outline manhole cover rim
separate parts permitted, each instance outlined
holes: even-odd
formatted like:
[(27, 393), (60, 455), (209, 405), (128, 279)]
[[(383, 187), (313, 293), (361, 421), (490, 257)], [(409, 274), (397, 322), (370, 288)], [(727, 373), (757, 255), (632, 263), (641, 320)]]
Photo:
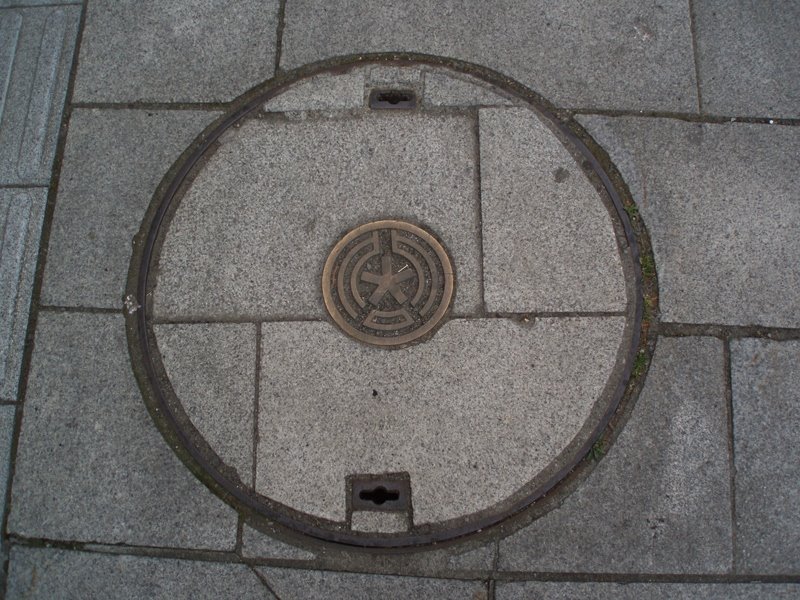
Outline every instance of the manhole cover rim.
[[(488, 68), (459, 60), (410, 53), (400, 54), (381, 53), (338, 58), (307, 65), (264, 82), (232, 103), (232, 109), (206, 128), (174, 163), (155, 192), (134, 242), (126, 290), (125, 314), (132, 368), (149, 411), (162, 434), (187, 467), (213, 491), (245, 516), (269, 526), (277, 525), (323, 541), (352, 546), (385, 549), (426, 546), (480, 532), (521, 513), (550, 493), (584, 460), (595, 442), (607, 427), (631, 385), (634, 362), (640, 352), (646, 353), (648, 365), (653, 346), (645, 344), (643, 282), (637, 238), (618, 191), (601, 164), (578, 136), (556, 116), (548, 103), (526, 87)], [(629, 350), (623, 361), (617, 358), (618, 383), (605, 413), (570, 461), (538, 488), (506, 510), (444, 529), (396, 534), (365, 533), (323, 526), (325, 519), (315, 518), (273, 501), (285, 510), (270, 508), (230, 478), (218, 460), (209, 460), (183, 428), (168, 399), (174, 393), (158, 353), (152, 318), (153, 280), (149, 277), (156, 248), (163, 239), (162, 227), (177, 193), (197, 164), (221, 135), (268, 100), (296, 82), (318, 74), (343, 72), (367, 64), (398, 66), (430, 66), (453, 70), (495, 86), (522, 100), (551, 123), (585, 159), (585, 163), (599, 178), (624, 232), (625, 249), (620, 249), (620, 258), (627, 257), (632, 271), (632, 292), (626, 311)], [(294, 518), (291, 513), (311, 518)]]

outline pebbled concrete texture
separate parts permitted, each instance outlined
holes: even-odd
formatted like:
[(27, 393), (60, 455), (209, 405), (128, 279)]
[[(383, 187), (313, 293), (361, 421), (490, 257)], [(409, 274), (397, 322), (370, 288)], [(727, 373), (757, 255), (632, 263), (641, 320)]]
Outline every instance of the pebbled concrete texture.
[(483, 235), (484, 289), (486, 308), (488, 312), (516, 312), (623, 311), (626, 305), (625, 281), (611, 218), (598, 193), (557, 137), (532, 111), (522, 108), (484, 109), (479, 110), (482, 227)]
[(181, 2), (96, 0), (89, 4), (81, 47), (74, 94), (77, 102), (133, 102), (137, 101), (192, 102), (224, 102), (230, 100), (273, 75), (279, 0), (239, 0), (235, 8), (214, 0), (186, 0)]
[(504, 500), (543, 471), (579, 433), (609, 380), (623, 336), (624, 319), (620, 318), (544, 319), (525, 324), (498, 319), (449, 321), (429, 342), (393, 352), (378, 352), (346, 337), (329, 323), (264, 323), (263, 328), (256, 489), (273, 499), (311, 514), (342, 522), (345, 515), (345, 477), (352, 474), (410, 472), (415, 524), (443, 521), (470, 514)]
[(500, 542), (499, 569), (506, 571), (602, 572), (613, 573), (727, 573), (731, 568), (732, 544), (730, 476), (727, 452), (727, 418), (722, 341), (711, 338), (661, 338), (658, 343), (645, 387), (629, 420), (613, 447), (587, 479), (560, 506), (517, 533)]
[(505, 0), (493, 3), (490, 10), (479, 0), (449, 0), (433, 3), (418, 0), (400, 3), (382, 0), (366, 3), (348, 0), (324, 4), (310, 0), (287, 2), (281, 68), (292, 68), (324, 58), (352, 53), (409, 51), (451, 57), (491, 67), (530, 86), (559, 106), (684, 111), (696, 110), (697, 102), (688, 7), (683, 2), (658, 4), (624, 0), (611, 3), (560, 2)]
[[(10, 472), (11, 451), (15, 420), (16, 408), (13, 406), (0, 406), (0, 499), (4, 500), (6, 497)], [(0, 536), (0, 557), (5, 557), (5, 540)], [(0, 518), (4, 518), (4, 515), (0, 509)]]
[(453, 310), (463, 314), (479, 309), (480, 255), (477, 240), (477, 196), (472, 121), (467, 115), (403, 115), (367, 112), (359, 117), (342, 119), (250, 120), (226, 138), (193, 183), (176, 212), (162, 250), (154, 306), (158, 317), (321, 318), (325, 315), (320, 283), (324, 260), (331, 248), (348, 230), (379, 218), (397, 218), (423, 223), (439, 235), (451, 254), (459, 283)]
[(162, 439), (145, 408), (130, 369), (122, 316), (40, 312), (29, 378), (12, 489), (8, 531), (25, 537), (150, 546), (232, 550), (236, 540), (237, 515), (189, 472)]
[(800, 378), (797, 367), (800, 362), (800, 341), (779, 342), (755, 339), (744, 339), (731, 341), (731, 369), (735, 442), (734, 450), (736, 473), (735, 479), (737, 540), (736, 557), (738, 566), (744, 573), (800, 574), (800, 497), (797, 491), (797, 482), (800, 478)]
[(449, 73), (431, 70), (426, 70), (424, 74), (424, 104), (431, 106), (496, 106), (511, 105), (515, 102), (486, 86), (481, 86), (473, 78), (461, 78)]
[(315, 571), (262, 567), (255, 568), (264, 577), (276, 595), (282, 600), (304, 600), (310, 598), (325, 598), (331, 600), (371, 600), (375, 598), (391, 598), (399, 600), (415, 600), (421, 598), (435, 598), (445, 600), (488, 600), (486, 583), (478, 581), (462, 581), (446, 579), (418, 578), (370, 575), (324, 571)]
[(55, 153), (80, 16), (80, 6), (54, 6), (56, 7), (3, 10), (0, 14), (0, 184), (27, 184), (48, 185)]
[(588, 598), (595, 600), (638, 600), (646, 598), (650, 600), (759, 600), (767, 598), (775, 600), (790, 600), (800, 594), (800, 585), (796, 584), (743, 583), (731, 584), (697, 583), (625, 583), (527, 582), (503, 582), (496, 585), (495, 600), (582, 600)]
[(252, 324), (158, 324), (154, 328), (163, 363), (174, 391), (192, 423), (221, 459), (236, 470), (243, 483), (251, 486), (253, 474), (253, 461), (256, 355), (256, 326)]
[(578, 119), (592, 136), (606, 148), (626, 179), (651, 236), (659, 280), (661, 317), (666, 322), (705, 323), (800, 327), (800, 262), (794, 259), (800, 251), (796, 233), (800, 225), (800, 207), (797, 191), (800, 180), (800, 128), (743, 124), (700, 124), (668, 119), (612, 118), (585, 116)]
[(336, 110), (361, 108), (365, 101), (365, 74), (363, 69), (348, 73), (331, 75), (323, 75), (299, 82), (277, 96), (265, 103), (264, 110), (268, 112), (302, 111), (309, 110)]
[(171, 164), (190, 143), (219, 114), (212, 112), (85, 109), (72, 112), (52, 226), (42, 292), (42, 303), (51, 305), (114, 308), (121, 308), (131, 253), (131, 241), (139, 228), (152, 194)]
[(265, 587), (254, 572), (244, 564), (204, 562), (181, 559), (169, 559), (94, 553), (55, 549), (15, 546), (11, 553), (7, 594), (9, 599), (39, 599), (44, 600), (69, 599), (120, 598), (128, 600), (147, 600), (158, 598), (181, 600), (232, 598), (252, 600), (275, 598)]
[(18, 387), (29, 317), (30, 299), (32, 293), (46, 198), (46, 189), (40, 188), (14, 189), (0, 189), (0, 212), (2, 239), (0, 246), (0, 296), (3, 300), (0, 310), (0, 400), (17, 401)]
[(800, 113), (800, 39), (797, 35), (797, 25), (800, 20), (800, 4), (791, 1), (771, 0), (767, 1), (745, 0), (730, 2), (723, 0), (705, 0), (693, 4), (697, 35), (698, 62), (703, 109), (708, 113), (718, 115), (799, 118)]
[(242, 531), (242, 556), (250, 558), (308, 561), (316, 559), (316, 554), (277, 539), (261, 532), (245, 524)]

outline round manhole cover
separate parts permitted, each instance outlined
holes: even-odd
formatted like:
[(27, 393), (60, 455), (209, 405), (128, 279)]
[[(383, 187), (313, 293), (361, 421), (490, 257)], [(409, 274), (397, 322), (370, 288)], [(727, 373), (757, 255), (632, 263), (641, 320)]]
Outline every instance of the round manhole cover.
[(322, 292), (327, 311), (344, 332), (356, 339), (374, 345), (388, 347), (399, 347), (421, 339), (432, 331), (447, 313), (454, 291), (454, 273), (450, 260), (442, 244), (430, 233), (410, 223), (394, 220), (382, 220), (363, 225), (348, 233), (332, 250), (325, 264), (322, 279)]
[(477, 532), (552, 501), (592, 451), (648, 360), (639, 238), (607, 171), (572, 129), (553, 115), (533, 93), (491, 71), (462, 63), (408, 55), (400, 58), (372, 56), (312, 66), (266, 83), (242, 98), (198, 136), (165, 177), (153, 199), (134, 244), (126, 306), (132, 363), (153, 418), (180, 457), (205, 483), (257, 527), (278, 525), (324, 540), (368, 547), (420, 546)]

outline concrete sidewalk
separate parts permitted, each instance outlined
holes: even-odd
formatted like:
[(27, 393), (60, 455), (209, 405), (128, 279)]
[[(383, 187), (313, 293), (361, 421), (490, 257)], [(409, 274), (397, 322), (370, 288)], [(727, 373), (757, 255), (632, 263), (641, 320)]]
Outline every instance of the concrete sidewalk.
[[(0, 199), (5, 216), (0, 261), (2, 357), (0, 375), (0, 498), (4, 499), (2, 548), (7, 598), (553, 598), (800, 598), (800, 105), (800, 5), (790, 2), (577, 2), (511, 1), (374, 2), (283, 0), (225, 2), (211, 0), (62, 2), (0, 0)], [(631, 191), (627, 217), (644, 225), (653, 252), (640, 269), (658, 280), (657, 314), (649, 314), (652, 360), (633, 369), (644, 388), (623, 406), (618, 423), (543, 515), (418, 551), (368, 552), (332, 544), (248, 519), (205, 486), (172, 451), (148, 413), (129, 355), (125, 316), (138, 309), (125, 297), (133, 240), (165, 175), (204, 130), (239, 105), (237, 99), (265, 81), (328, 59), (346, 60), (379, 53), (411, 53), (483, 66), (538, 94), (561, 120), (589, 135)], [(609, 322), (573, 349), (556, 335), (548, 348), (578, 389), (616, 355), (600, 343), (618, 334), (610, 322), (627, 314), (613, 257), (588, 225), (559, 256), (540, 258), (536, 273), (571, 255), (569, 275), (558, 283), (560, 310), (525, 306), (545, 285), (505, 296), (490, 284), (507, 276), (501, 231), (522, 240), (524, 220), (502, 221), (513, 186), (489, 189), (498, 168), (518, 176), (535, 168), (511, 141), (524, 129), (502, 119), (521, 109), (506, 97), (466, 95), (464, 82), (440, 77), (420, 66), (420, 119), (393, 132), (421, 151), (409, 164), (376, 150), (387, 189), (401, 189), (448, 244), (463, 280), (450, 321), (434, 339), (416, 347), (445, 358), (460, 348), (487, 349), (463, 331), (500, 315), (536, 313), (537, 327), (550, 318)], [(313, 371), (321, 393), (352, 393), (350, 378), (324, 378), (326, 372), (360, 372), (363, 360), (340, 361), (330, 350), (343, 344), (314, 294), (286, 288), (302, 319), (287, 311), (279, 294), (260, 296), (262, 256), (245, 250), (229, 264), (254, 263), (236, 272), (222, 267), (226, 250), (255, 231), (281, 237), (276, 215), (294, 210), (293, 198), (282, 196), (255, 221), (215, 227), (214, 202), (197, 201), (198, 224), (177, 214), (159, 273), (176, 295), (164, 301), (162, 351), (174, 385), (207, 405), (217, 397), (256, 395), (269, 383), (296, 406), (314, 395), (292, 383)], [(321, 188), (338, 186), (336, 172), (362, 164), (345, 142), (384, 128), (358, 113), (373, 76), (368, 67), (354, 88), (343, 75), (319, 93), (286, 93), (260, 115), (265, 137), (247, 141), (247, 126), (226, 137), (256, 158), (242, 166), (221, 150), (203, 167), (237, 199), (249, 192), (242, 174), (262, 159), (258, 172), (281, 165), (270, 186), (310, 178)], [(207, 413), (206, 439), (219, 439), (230, 461), (256, 485), (258, 418)], [(300, 206), (298, 224), (319, 246), (302, 265), (316, 265), (350, 218), (333, 203), (319, 209)], [(260, 342), (266, 330), (315, 356), (313, 370)], [(448, 389), (461, 398), (489, 383), (467, 379), (482, 364), (479, 350)], [(474, 193), (480, 213), (472, 237), (454, 234), (474, 226), (473, 212), (459, 212), (458, 198)], [(408, 169), (469, 176), (405, 184)], [(307, 431), (289, 410), (278, 432), (299, 438)], [(348, 209), (362, 222), (377, 209), (359, 196)], [(512, 420), (528, 387), (502, 398)], [(262, 139), (281, 139), (282, 154), (261, 153)], [(193, 344), (218, 360), (180, 354)], [(266, 363), (284, 366), (273, 380), (260, 372)], [(446, 211), (426, 205), (426, 193), (440, 199)], [(570, 174), (559, 171), (549, 185), (555, 190)], [(496, 347), (506, 349), (514, 335), (501, 333)], [(573, 176), (567, 183), (572, 198), (581, 190)], [(472, 125), (483, 130), (475, 154)], [(501, 151), (492, 163), (490, 134)], [(247, 290), (232, 309), (233, 289)], [(299, 159), (314, 167), (292, 170)]]

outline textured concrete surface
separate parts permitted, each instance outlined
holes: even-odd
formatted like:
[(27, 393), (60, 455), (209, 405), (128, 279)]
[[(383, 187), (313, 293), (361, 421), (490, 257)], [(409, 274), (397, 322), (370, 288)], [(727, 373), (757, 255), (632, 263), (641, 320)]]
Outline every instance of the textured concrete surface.
[(152, 194), (171, 164), (189, 144), (218, 114), (210, 112), (188, 111), (104, 110), (75, 110), (72, 116), (61, 174), (41, 300), (52, 305), (121, 308), (130, 259), (132, 238), (138, 230)]
[(325, 316), (320, 286), (323, 263), (329, 251), (345, 232), (365, 222), (390, 217), (422, 222), (439, 235), (452, 255), (459, 283), (453, 310), (463, 313), (476, 310), (479, 303), (480, 265), (477, 226), (476, 168), (472, 154), (474, 143), (471, 119), (465, 115), (444, 116), (367, 113), (357, 118), (290, 121), (248, 121), (224, 142), (197, 177), (178, 208), (162, 250), (154, 310), (158, 316), (248, 317), (273, 318)]
[(379, 512), (371, 511), (354, 511), (351, 518), (351, 529), (357, 531), (387, 533), (391, 533), (407, 531), (409, 527), (408, 519), (404, 513)]
[(234, 468), (244, 483), (251, 484), (253, 473), (253, 451), (256, 356), (256, 326), (252, 324), (217, 324), (156, 325), (155, 332), (163, 363), (174, 391), (191, 421), (211, 447), (226, 464)]
[(88, 5), (84, 35), (79, 57), (80, 65), (75, 85), (75, 100), (87, 102), (167, 101), (172, 102), (220, 102), (232, 100), (256, 84), (272, 76), (274, 69), (278, 0), (239, 0), (234, 8), (216, 0), (185, 0), (181, 2), (97, 0)]
[(128, 600), (175, 599), (189, 600), (230, 598), (245, 599), (270, 599), (274, 598), (251, 569), (241, 564), (214, 563), (172, 559), (161, 559), (142, 556), (119, 556), (54, 549), (16, 546), (13, 550), (8, 586), (8, 597), (45, 600), (72, 599), (124, 598)]
[(559, 140), (530, 110), (519, 108), (480, 110), (481, 201), (483, 222), (485, 301), (488, 312), (518, 312), (623, 311), (626, 303), (625, 282), (615, 236), (610, 217), (597, 192)]
[(613, 447), (588, 478), (561, 506), (500, 543), (499, 569), (513, 571), (644, 573), (699, 572), (724, 574), (731, 568), (732, 547), (730, 477), (727, 449), (727, 420), (722, 342), (712, 338), (660, 338), (643, 393), (627, 425)]
[(244, 524), (242, 535), (242, 556), (247, 557), (269, 559), (294, 560), (301, 560), (305, 561), (312, 560), (317, 556), (315, 554), (293, 545), (281, 541), (252, 528)]
[(331, 600), (371, 600), (375, 598), (391, 598), (399, 600), (416, 600), (422, 598), (435, 598), (445, 600), (487, 600), (485, 583), (478, 581), (463, 581), (440, 579), (392, 577), (333, 572), (329, 571), (310, 571), (262, 567), (257, 567), (257, 571), (263, 575), (276, 595), (282, 600), (305, 600), (309, 598), (325, 598)]
[(0, 184), (31, 184), (48, 185), (53, 162), (80, 15), (80, 6), (61, 6), (57, 7), (5, 10), (0, 13)]
[(502, 95), (490, 88), (481, 86), (472, 78), (461, 78), (441, 71), (427, 70), (424, 75), (424, 88), (425, 92), (424, 103), (431, 106), (488, 106), (509, 105), (513, 104), (513, 100)]
[(735, 439), (737, 550), (736, 560), (743, 571), (754, 573), (800, 573), (800, 496), (797, 492), (797, 483), (800, 479), (800, 376), (796, 367), (800, 364), (800, 341), (778, 342), (753, 339), (744, 339), (731, 342), (733, 408)]
[[(16, 408), (13, 406), (0, 406), (0, 499), (5, 500), (7, 492), (7, 486), (9, 478), (10, 470), (11, 450), (15, 419), (15, 414)], [(0, 556), (5, 556), (5, 541), (0, 538)], [(0, 511), (0, 518), (3, 517), (2, 511)]]
[[(61, 170), (43, 296), (31, 300), (38, 319), (32, 365), (22, 364), (22, 437), (9, 440), (10, 398), (0, 394), (0, 446), (18, 445), (9, 527), (1, 538), (11, 554), (9, 598), (24, 597), (36, 573), (40, 598), (271, 596), (238, 560), (293, 567), (267, 571), (281, 597), (407, 597), (520, 598), (799, 598), (797, 473), (798, 281), (797, 126), (769, 126), (768, 118), (798, 116), (798, 4), (786, 1), (566, 2), (375, 2), (287, 0), (284, 29), (274, 0), (265, 3), (180, 0), (168, 2), (88, 1), (76, 98), (68, 99), (67, 158)], [(488, 536), (421, 552), (390, 554), (340, 551), (321, 545), (279, 541), (244, 527), (238, 547), (235, 516), (186, 470), (157, 434), (131, 377), (121, 318), (88, 307), (119, 309), (132, 235), (156, 185), (181, 150), (219, 113), (200, 113), (198, 103), (231, 99), (271, 74), (278, 55), (283, 68), (358, 50), (431, 52), (468, 60), (508, 73), (561, 108), (628, 111), (625, 118), (581, 117), (621, 168), (655, 243), (663, 316), (674, 323), (655, 327), (659, 347), (647, 386), (617, 444), (563, 506), (503, 543)], [(0, 188), (48, 185), (60, 106), (70, 82), (68, 42), (82, 3), (46, 0), (0, 0)], [(424, 108), (446, 114), (476, 112), (456, 81), (439, 82), (415, 68), (367, 67), (367, 84), (427, 91)], [(28, 306), (27, 287), (2, 289), (2, 307)], [(12, 275), (14, 237), (4, 233), (0, 264)], [(709, 115), (756, 117), (757, 125), (723, 125)], [(99, 554), (44, 548), (51, 542), (73, 548), (87, 541)], [(302, 115), (261, 115), (265, 121), (301, 123)], [(652, 116), (650, 110), (685, 112), (681, 121)], [(503, 544), (501, 566), (520, 572), (493, 571), (497, 543)], [(74, 314), (39, 309), (40, 304), (66, 304)], [(464, 579), (391, 578), (362, 572)], [(97, 111), (77, 102), (110, 102)], [(423, 162), (408, 178), (428, 176)], [(464, 228), (458, 239), (467, 240), (477, 231)], [(733, 427), (724, 407), (732, 397)]]
[(795, 260), (800, 250), (796, 233), (800, 227), (800, 204), (797, 190), (800, 183), (800, 128), (743, 124), (700, 124), (668, 119), (581, 117), (580, 121), (607, 150), (626, 179), (651, 235), (658, 271), (662, 320), (677, 322), (800, 327), (800, 261)]
[(745, 583), (737, 584), (677, 583), (593, 583), (533, 582), (508, 582), (497, 584), (495, 595), (495, 600), (582, 600), (589, 598), (596, 600), (706, 600), (760, 600), (768, 598), (774, 600), (788, 600), (799, 597), (800, 585), (794, 584)]
[(85, 314), (41, 313), (39, 319), (12, 490), (9, 531), (22, 536), (113, 543), (231, 550), (236, 542), (236, 513), (204, 487), (181, 463), (154, 428), (130, 369), (122, 316)]
[(33, 285), (47, 190), (40, 188), (14, 189), (0, 189), (0, 218), (2, 225), (2, 244), (0, 248), (0, 296), (3, 300), (0, 306), (0, 400), (17, 401), (18, 384), (29, 317), (30, 299)]
[(364, 69), (358, 69), (349, 73), (337, 75), (324, 75), (299, 82), (266, 103), (264, 110), (268, 112), (277, 112), (307, 110), (329, 110), (354, 109), (364, 107), (365, 95), (365, 76)]
[(576, 437), (609, 378), (622, 337), (623, 318), (598, 319), (544, 319), (525, 324), (502, 320), (449, 321), (429, 342), (401, 350), (380, 353), (344, 336), (329, 323), (271, 323), (263, 325), (261, 385), (256, 486), (261, 493), (305, 512), (340, 521), (345, 517), (345, 476), (358, 473), (410, 472), (415, 524), (435, 522), (468, 514), (502, 501), (541, 472)]
[(696, 110), (697, 102), (688, 7), (683, 3), (643, 3), (632, 0), (590, 3), (573, 0), (562, 2), (503, 0), (493, 3), (490, 10), (479, 0), (449, 0), (433, 3), (418, 0), (400, 3), (384, 0), (365, 3), (349, 0), (321, 4), (313, 0), (287, 1), (281, 67), (290, 68), (332, 56), (365, 52), (409, 51), (457, 58), (495, 68), (533, 88), (555, 103), (564, 106), (687, 111)]
[(703, 109), (708, 113), (719, 115), (799, 118), (800, 113), (800, 39), (796, 33), (800, 21), (800, 3), (777, 0), (741, 0), (733, 3), (723, 0), (705, 0), (694, 4), (700, 81)]

